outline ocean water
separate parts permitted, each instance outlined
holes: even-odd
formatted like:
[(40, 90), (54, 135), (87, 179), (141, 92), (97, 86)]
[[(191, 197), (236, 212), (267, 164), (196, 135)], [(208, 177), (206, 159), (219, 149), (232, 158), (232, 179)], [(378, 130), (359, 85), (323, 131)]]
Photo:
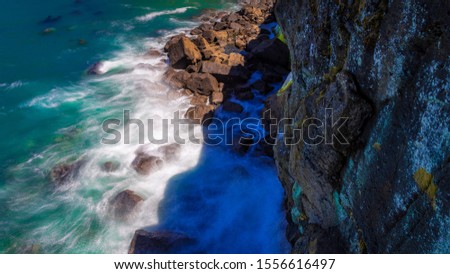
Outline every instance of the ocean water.
[[(191, 143), (182, 146), (180, 159), (149, 176), (139, 176), (130, 166), (138, 149), (154, 153), (159, 145), (148, 143), (143, 146), (137, 143), (137, 127), (132, 127), (132, 144), (102, 145), (100, 141), (104, 134), (100, 125), (108, 118), (122, 119), (123, 110), (130, 110), (132, 118), (155, 119), (171, 118), (176, 111), (185, 111), (189, 106), (189, 98), (167, 99), (167, 93), (171, 90), (162, 84), (161, 77), (167, 67), (164, 57), (152, 57), (145, 54), (149, 48), (161, 49), (169, 36), (196, 25), (194, 18), (206, 9), (234, 9), (237, 1), (81, 0), (3, 2), (0, 18), (0, 124), (0, 253), (19, 253), (32, 251), (42, 253), (126, 253), (135, 230), (144, 227), (156, 227), (185, 233), (198, 240), (199, 249), (207, 253), (277, 253), (289, 251), (284, 235), (285, 225), (282, 203), (283, 193), (272, 162), (264, 157), (235, 155), (225, 146), (212, 147)], [(145, 199), (133, 216), (127, 220), (114, 220), (108, 210), (109, 200), (125, 188), (133, 190)], [(55, 188), (49, 178), (50, 171), (55, 165), (79, 160), (84, 163), (77, 176), (62, 188)], [(104, 61), (102, 76), (88, 76), (85, 72), (88, 67), (98, 61)], [(105, 161), (114, 161), (120, 165), (116, 172), (106, 173), (100, 168)], [(50, 15), (56, 21), (42, 22)], [(187, 130), (182, 130), (180, 134), (187, 136)], [(162, 131), (156, 127), (156, 135)]]

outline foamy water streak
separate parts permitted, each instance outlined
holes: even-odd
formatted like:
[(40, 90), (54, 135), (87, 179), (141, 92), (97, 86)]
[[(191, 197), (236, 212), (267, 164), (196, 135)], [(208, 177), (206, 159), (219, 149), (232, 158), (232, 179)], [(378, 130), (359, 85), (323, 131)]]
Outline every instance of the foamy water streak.
[(152, 12), (142, 16), (136, 17), (136, 20), (143, 22), (147, 22), (155, 18), (156, 17), (164, 15), (179, 14), (184, 13), (189, 9), (193, 9), (196, 7), (187, 6), (189, 7), (176, 8), (178, 9), (171, 10), (167, 10), (155, 12)]

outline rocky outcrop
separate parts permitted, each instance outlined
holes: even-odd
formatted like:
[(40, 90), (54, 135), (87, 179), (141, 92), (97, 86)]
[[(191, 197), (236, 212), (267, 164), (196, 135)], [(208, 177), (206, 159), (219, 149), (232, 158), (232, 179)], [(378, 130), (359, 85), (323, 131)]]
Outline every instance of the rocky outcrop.
[(50, 173), (50, 179), (54, 185), (58, 187), (63, 185), (71, 181), (78, 173), (80, 169), (84, 163), (84, 161), (80, 160), (72, 163), (67, 163), (59, 164), (52, 168), (51, 172)]
[(190, 65), (194, 65), (201, 60), (201, 54), (199, 50), (193, 42), (186, 37), (178, 37), (174, 39), (178, 40), (173, 42), (168, 48), (168, 56), (171, 63), (172, 67), (179, 69), (184, 69)]
[(143, 175), (148, 175), (161, 169), (163, 168), (164, 162), (160, 157), (149, 155), (145, 153), (141, 152), (138, 152), (135, 158), (131, 164), (132, 167), (138, 174)]
[(115, 218), (122, 219), (127, 219), (129, 216), (144, 199), (138, 195), (130, 190), (125, 190), (116, 195), (110, 202), (110, 210)]
[(145, 229), (141, 229), (136, 231), (129, 248), (129, 254), (175, 254), (184, 253), (188, 251), (190, 246), (196, 241), (183, 234), (179, 233), (164, 231), (146, 231)]
[[(312, 1), (278, 0), (276, 14), (289, 46), (293, 76), (292, 88), (271, 101), (272, 107), (281, 117), (294, 119), (281, 132), (283, 138), (277, 142), (274, 152), (280, 179), (286, 191), (286, 207), (289, 224), (287, 235), (293, 247), (293, 252), (310, 253), (358, 252), (381, 253), (449, 253), (450, 226), (448, 176), (450, 153), (449, 133), (450, 115), (449, 80), (450, 76), (448, 12), (450, 7), (448, 2), (384, 0), (362, 1)], [(336, 142), (311, 145), (314, 140), (304, 135), (306, 142), (286, 144), (286, 140), (299, 130), (311, 125), (311, 117), (322, 119), (327, 108), (333, 109), (332, 118), (349, 117), (340, 130), (347, 142)], [(314, 126), (310, 136), (320, 136), (325, 128)]]
[[(168, 53), (171, 67), (164, 75), (165, 82), (173, 88), (178, 89), (186, 94), (192, 93), (191, 106), (184, 116), (194, 123), (203, 123), (210, 120), (217, 108), (223, 103), (225, 110), (236, 113), (244, 112), (242, 106), (229, 100), (234, 97), (239, 100), (250, 100), (254, 98), (253, 89), (266, 95), (274, 89), (269, 85), (279, 83), (288, 72), (289, 62), (289, 52), (287, 46), (276, 39), (270, 38), (271, 32), (259, 26), (264, 23), (270, 23), (274, 22), (273, 9), (273, 1), (267, 0), (263, 1), (241, 1), (242, 7), (238, 12), (215, 12), (206, 14), (201, 17), (202, 24), (190, 31), (194, 37), (189, 38), (183, 34), (172, 37), (166, 44), (165, 49)], [(243, 85), (250, 80), (252, 74), (264, 67), (263, 77), (268, 81), (262, 83), (258, 80), (253, 87)], [(170, 98), (179, 98), (171, 92)], [(187, 89), (191, 92), (183, 92)]]

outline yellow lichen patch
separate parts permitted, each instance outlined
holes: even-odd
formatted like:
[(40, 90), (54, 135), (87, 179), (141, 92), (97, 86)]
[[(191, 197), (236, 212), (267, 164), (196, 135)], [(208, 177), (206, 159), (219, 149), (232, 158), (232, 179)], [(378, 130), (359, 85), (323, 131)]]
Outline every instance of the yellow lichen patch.
[(375, 142), (372, 146), (375, 150), (379, 152), (380, 150), (381, 152), (381, 144), (377, 142)]
[(433, 209), (436, 209), (436, 200), (437, 186), (433, 181), (433, 175), (429, 173), (422, 167), (416, 171), (414, 175), (414, 179), (419, 189), (427, 195), (433, 207)]
[(317, 238), (315, 238), (315, 239), (309, 242), (308, 249), (308, 253), (311, 254), (316, 254), (317, 252)]

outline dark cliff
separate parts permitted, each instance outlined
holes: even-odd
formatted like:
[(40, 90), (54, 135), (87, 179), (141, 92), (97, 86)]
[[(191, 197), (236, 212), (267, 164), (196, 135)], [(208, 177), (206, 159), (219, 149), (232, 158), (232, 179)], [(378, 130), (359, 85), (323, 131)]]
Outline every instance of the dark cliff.
[[(279, 0), (275, 11), (290, 50), (294, 85), (277, 99), (278, 106), (272, 108), (282, 110), (278, 118), (292, 118), (293, 122), (284, 128), (275, 147), (275, 157), (280, 177), (287, 194), (286, 205), (289, 224), (287, 234), (295, 252), (410, 253), (449, 252), (450, 226), (449, 194), (450, 168), (450, 60), (449, 55), (450, 1), (405, 0), (327, 0)], [(349, 144), (330, 143), (285, 145), (281, 140), (286, 139), (297, 129), (308, 128), (310, 117), (323, 118), (327, 108), (333, 109), (332, 118), (349, 117), (340, 129)], [(315, 127), (313, 133), (318, 136), (327, 129)]]

